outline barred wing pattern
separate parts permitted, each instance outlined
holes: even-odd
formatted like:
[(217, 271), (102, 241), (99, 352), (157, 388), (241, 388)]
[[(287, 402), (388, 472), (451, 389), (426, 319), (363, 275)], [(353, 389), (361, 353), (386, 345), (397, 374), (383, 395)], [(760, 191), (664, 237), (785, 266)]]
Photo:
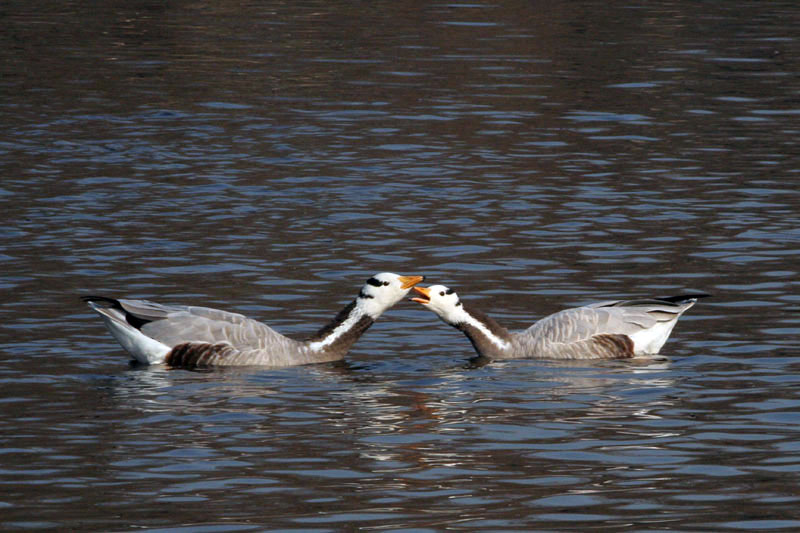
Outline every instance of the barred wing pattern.
[(658, 353), (681, 314), (694, 304), (694, 299), (680, 303), (663, 300), (630, 300), (605, 302), (564, 310), (544, 318), (522, 332), (511, 335), (515, 346), (512, 357), (522, 356), (561, 359), (579, 359), (591, 354), (591, 358), (627, 358), (635, 355)]
[(118, 300), (123, 308), (134, 317), (152, 321), (142, 325), (140, 329), (145, 335), (174, 348), (167, 361), (175, 366), (188, 366), (222, 364), (227, 365), (265, 365), (276, 366), (305, 363), (303, 354), (309, 353), (308, 362), (312, 362), (310, 351), (304, 343), (287, 338), (265, 324), (248, 318), (243, 315), (210, 308), (193, 306), (166, 306), (144, 300)]

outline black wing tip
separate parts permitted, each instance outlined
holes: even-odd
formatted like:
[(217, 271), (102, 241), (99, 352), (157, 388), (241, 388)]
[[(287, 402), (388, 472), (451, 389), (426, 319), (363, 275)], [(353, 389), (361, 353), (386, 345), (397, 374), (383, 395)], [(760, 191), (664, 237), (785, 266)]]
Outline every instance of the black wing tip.
[(121, 308), (121, 303), (117, 300), (112, 298), (101, 296), (88, 295), (79, 296), (81, 300), (87, 303), (103, 303), (113, 307)]
[(689, 293), (678, 295), (668, 297), (658, 298), (658, 300), (672, 303), (679, 303), (698, 299), (712, 296), (711, 294), (703, 292), (699, 292), (695, 293)]

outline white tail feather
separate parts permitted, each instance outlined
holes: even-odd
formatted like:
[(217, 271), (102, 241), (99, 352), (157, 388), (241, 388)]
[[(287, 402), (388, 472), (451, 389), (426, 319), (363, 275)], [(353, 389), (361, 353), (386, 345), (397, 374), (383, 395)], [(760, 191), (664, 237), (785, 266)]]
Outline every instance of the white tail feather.
[(97, 306), (94, 302), (88, 302), (91, 307), (100, 314), (111, 334), (120, 344), (128, 352), (138, 361), (147, 364), (161, 364), (171, 349), (164, 344), (147, 336), (136, 328), (127, 323), (123, 314), (114, 309)]

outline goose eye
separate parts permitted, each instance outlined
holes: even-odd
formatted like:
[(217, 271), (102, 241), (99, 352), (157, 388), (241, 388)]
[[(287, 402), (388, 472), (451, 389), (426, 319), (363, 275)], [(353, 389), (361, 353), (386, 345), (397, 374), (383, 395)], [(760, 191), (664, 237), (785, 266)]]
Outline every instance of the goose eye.
[(388, 286), (390, 283), (388, 281), (384, 281), (383, 284), (384, 286)]
[(439, 295), (442, 296), (446, 295), (445, 294), (445, 292), (444, 291), (440, 291)]

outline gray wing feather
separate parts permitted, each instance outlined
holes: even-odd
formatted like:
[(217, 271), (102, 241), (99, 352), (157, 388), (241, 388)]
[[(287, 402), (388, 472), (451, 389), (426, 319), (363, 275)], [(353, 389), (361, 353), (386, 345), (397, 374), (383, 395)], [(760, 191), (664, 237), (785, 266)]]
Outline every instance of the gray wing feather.
[(119, 300), (125, 310), (139, 318), (152, 321), (140, 327), (143, 333), (169, 346), (190, 342), (220, 343), (226, 342), (241, 350), (250, 349), (262, 349), (276, 343), (282, 344), (289, 340), (268, 326), (239, 314), (204, 307), (186, 306), (166, 306), (143, 300)]
[(167, 306), (146, 300), (141, 300), (119, 299), (118, 302), (123, 308), (127, 312), (138, 318), (149, 321), (162, 319), (169, 315), (169, 313), (175, 312), (186, 309), (186, 307), (176, 306)]
[(644, 329), (649, 329), (659, 322), (674, 320), (682, 311), (684, 306), (654, 301), (645, 304), (632, 306), (620, 305), (627, 302), (609, 302), (565, 310), (546, 317), (534, 324), (522, 333), (522, 335), (554, 342), (564, 343), (579, 342), (600, 334), (618, 334), (630, 336)]
[(631, 357), (635, 354), (655, 354), (659, 351), (680, 316), (696, 302), (697, 298), (709, 296), (703, 293), (688, 295), (681, 295), (664, 298), (599, 302), (576, 308), (567, 309), (543, 318), (525, 330), (511, 335), (513, 347), (506, 352), (505, 357), (532, 357), (566, 359)]

